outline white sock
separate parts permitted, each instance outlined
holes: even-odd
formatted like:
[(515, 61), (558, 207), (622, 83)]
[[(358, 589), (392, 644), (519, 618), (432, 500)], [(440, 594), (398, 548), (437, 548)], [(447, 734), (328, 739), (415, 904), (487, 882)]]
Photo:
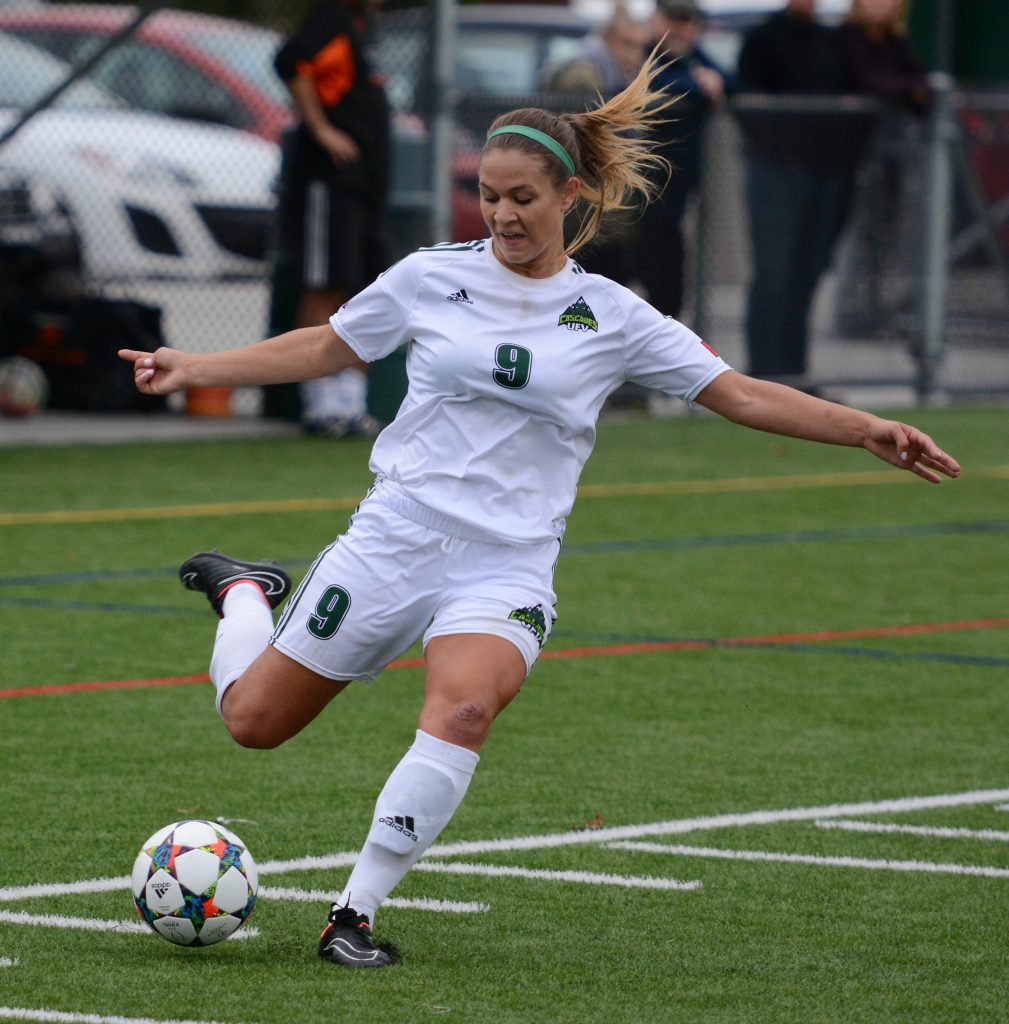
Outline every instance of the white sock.
[(216, 705), (219, 715), (224, 694), (229, 686), (239, 678), (245, 670), (266, 647), (273, 632), (274, 626), (271, 608), (260, 587), (250, 582), (233, 585), (225, 594), (222, 605), (223, 616), (218, 626), (210, 668), (210, 674), (217, 692)]
[(389, 777), (378, 799), (371, 829), (343, 893), (343, 900), (373, 923), (377, 908), (445, 827), (462, 801), (480, 756), (466, 748), (447, 743), (418, 729), (414, 743)]

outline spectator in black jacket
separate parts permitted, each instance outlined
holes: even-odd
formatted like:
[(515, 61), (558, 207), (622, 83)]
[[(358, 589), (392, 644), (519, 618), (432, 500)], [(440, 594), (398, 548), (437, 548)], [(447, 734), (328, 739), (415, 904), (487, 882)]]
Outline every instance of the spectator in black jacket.
[[(299, 115), (299, 124), (286, 142), (281, 188), (280, 246), (297, 263), (302, 288), (294, 327), (324, 325), (337, 308), (372, 280), (389, 263), (383, 222), (389, 169), (390, 114), (382, 79), (371, 58), (368, 45), (370, 0), (323, 0), (314, 6), (304, 23), (276, 54), (275, 68), (288, 87)], [(367, 379), (363, 363), (334, 376), (301, 385), (301, 419), (308, 432), (329, 437), (377, 434), (379, 425), (367, 412)]]
[(871, 331), (879, 322), (884, 301), (885, 283), (894, 254), (906, 238), (908, 219), (905, 211), (906, 183), (909, 155), (908, 140), (914, 136), (915, 122), (928, 110), (932, 97), (927, 75), (910, 44), (905, 31), (906, 0), (854, 0), (846, 21), (837, 30), (853, 91), (885, 101), (883, 108), (867, 123), (866, 142), (872, 141), (871, 156), (860, 175), (853, 231), (854, 250), (860, 271), (858, 283), (844, 309), (848, 329)]
[(668, 160), (673, 170), (657, 198), (643, 209), (636, 256), (636, 276), (647, 292), (649, 302), (667, 316), (680, 317), (684, 294), (684, 250), (682, 224), (689, 197), (699, 185), (702, 170), (703, 132), (709, 116), (737, 86), (736, 78), (718, 65), (702, 48), (703, 15), (695, 0), (658, 0), (652, 23), (655, 40), (661, 47), (664, 63), (654, 82), (668, 96), (681, 97), (668, 120), (655, 128), (659, 153)]
[[(848, 212), (854, 172), (865, 128), (837, 115), (822, 113), (787, 113), (773, 110), (741, 114), (747, 157), (747, 193), (754, 266), (746, 322), (750, 374), (806, 386), (808, 319), (817, 284), (828, 265)], [(740, 56), (739, 73), (744, 90), (761, 93), (821, 95), (844, 93), (851, 85), (836, 31), (815, 21), (815, 0), (788, 0), (787, 6), (747, 34)]]

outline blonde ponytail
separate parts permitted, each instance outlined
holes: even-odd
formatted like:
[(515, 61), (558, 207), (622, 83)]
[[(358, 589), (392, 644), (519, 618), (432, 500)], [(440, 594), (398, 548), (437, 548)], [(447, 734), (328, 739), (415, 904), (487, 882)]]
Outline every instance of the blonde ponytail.
[[(660, 190), (663, 171), (667, 179), (670, 172), (668, 161), (652, 151), (655, 145), (650, 130), (667, 119), (661, 115), (677, 98), (651, 88), (661, 63), (658, 47), (648, 57), (635, 79), (620, 93), (584, 112), (555, 115), (539, 108), (523, 108), (499, 116), (490, 127), (489, 134), (506, 125), (522, 125), (548, 135), (558, 143), (573, 162), (582, 185), (578, 207), (581, 222), (565, 251), (571, 256), (598, 234), (603, 217), (609, 212), (633, 208), (638, 197), (648, 201)], [(537, 142), (511, 133), (489, 137), (484, 149), (518, 148), (543, 160), (552, 179), (559, 189), (570, 175), (563, 162)]]

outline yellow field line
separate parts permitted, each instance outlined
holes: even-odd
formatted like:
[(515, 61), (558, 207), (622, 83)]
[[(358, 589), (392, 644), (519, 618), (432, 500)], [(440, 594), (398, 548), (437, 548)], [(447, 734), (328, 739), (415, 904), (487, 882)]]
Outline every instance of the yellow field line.
[[(341, 498), (301, 498), (265, 501), (228, 502), (137, 508), (0, 513), (0, 526), (78, 524), (179, 518), (344, 510), (356, 508), (362, 496)], [(868, 486), (920, 482), (910, 473), (884, 470), (842, 473), (806, 474), (718, 479), (584, 485), (578, 489), (578, 499), (767, 491), (790, 489)], [(971, 469), (969, 479), (1009, 479), (1009, 465)]]
[[(922, 482), (911, 473), (888, 470), (871, 470), (841, 473), (806, 474), (754, 477), (742, 477), (708, 480), (667, 481), (638, 484), (590, 485), (579, 487), (578, 498), (745, 492), (750, 491), (883, 485)], [(1009, 465), (970, 469), (969, 479), (1009, 479)]]
[(214, 516), (337, 510), (355, 508), (362, 499), (362, 495), (354, 498), (315, 498), (199, 504), (140, 508), (105, 509), (0, 514), (0, 526), (62, 524), (74, 524)]

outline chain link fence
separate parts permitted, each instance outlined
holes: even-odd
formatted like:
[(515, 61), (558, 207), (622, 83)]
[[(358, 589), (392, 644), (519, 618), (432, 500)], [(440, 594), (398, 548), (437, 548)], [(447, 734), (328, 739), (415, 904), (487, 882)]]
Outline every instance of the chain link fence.
[[(5, 266), (0, 297), (0, 348), (40, 352), (73, 326), (75, 298), (105, 299), (157, 310), (164, 342), (194, 352), (253, 342), (289, 325), (292, 286), (276, 277), (275, 226), (282, 137), (293, 116), (271, 61), (282, 36), (271, 27), (172, 11), (159, 11), (142, 21), (127, 7), (84, 16), (71, 5), (0, 6), (0, 249)], [(979, 92), (943, 87), (929, 117), (913, 117), (842, 96), (790, 101), (738, 96), (706, 123), (703, 171), (686, 211), (685, 321), (703, 334), (738, 368), (747, 369), (745, 318), (752, 269), (743, 181), (745, 158), (740, 122), (750, 104), (778, 117), (874, 118), (877, 127), (858, 170), (850, 216), (813, 308), (810, 378), (825, 389), (871, 388), (923, 398), (1009, 395), (1009, 90)], [(549, 93), (493, 94), (461, 87), (446, 96), (432, 80), (432, 31), (428, 8), (395, 11), (379, 22), (378, 47), (395, 113), (390, 219), (397, 255), (430, 242), (439, 184), (448, 190), (452, 237), (461, 240), (483, 235), (476, 184), (480, 144), (487, 125), (502, 111), (528, 105), (572, 110), (585, 100)], [(432, 125), (448, 113), (454, 122), (448, 182), (436, 182)], [(257, 412), (260, 398), (242, 395), (234, 411)], [(274, 23), (283, 24), (284, 10), (278, 3)]]
[(751, 265), (743, 182), (745, 155), (740, 119), (755, 101), (782, 119), (802, 116), (814, 106), (842, 132), (849, 118), (871, 116), (875, 127), (864, 156), (858, 163), (849, 217), (814, 304), (810, 378), (828, 388), (902, 389), (920, 398), (967, 398), (1009, 394), (1009, 151), (1006, 147), (1006, 95), (955, 90), (943, 97), (942, 82), (932, 114), (922, 118), (857, 99), (789, 100), (749, 97), (735, 99), (709, 123), (701, 190), (692, 211), (692, 296), (685, 319), (712, 338), (736, 365), (746, 368), (745, 316)]

